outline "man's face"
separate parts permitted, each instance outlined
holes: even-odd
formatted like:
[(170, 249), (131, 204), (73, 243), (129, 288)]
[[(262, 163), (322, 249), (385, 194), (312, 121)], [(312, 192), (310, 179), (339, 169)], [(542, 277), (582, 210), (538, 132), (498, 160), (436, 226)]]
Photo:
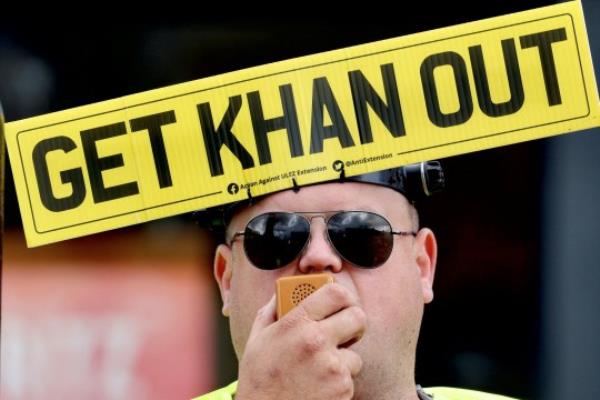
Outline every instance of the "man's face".
[[(366, 382), (382, 378), (381, 374), (391, 374), (398, 378), (413, 379), (416, 344), (424, 305), (433, 299), (432, 285), (437, 251), (434, 235), (429, 229), (422, 229), (417, 236), (394, 236), (394, 245), (390, 258), (382, 265), (373, 269), (361, 269), (342, 259), (328, 241), (323, 218), (312, 218), (310, 240), (304, 251), (289, 265), (273, 271), (260, 270), (251, 264), (244, 253), (242, 235), (230, 246), (220, 245), (215, 258), (215, 276), (222, 292), (224, 314), (229, 316), (232, 339), (238, 358), (242, 356), (257, 310), (266, 304), (274, 294), (276, 280), (283, 276), (325, 272), (332, 274), (336, 281), (355, 294), (367, 317), (367, 328), (362, 338), (350, 347), (363, 358), (363, 367), (359, 379)], [(302, 188), (296, 193), (290, 190), (274, 194), (235, 215), (228, 230), (228, 238), (234, 232), (243, 231), (248, 221), (259, 214), (271, 211), (312, 211), (361, 210), (374, 212), (383, 216), (390, 222), (394, 231), (411, 231), (417, 228), (411, 214), (411, 206), (402, 195), (388, 188), (362, 183), (329, 183)]]

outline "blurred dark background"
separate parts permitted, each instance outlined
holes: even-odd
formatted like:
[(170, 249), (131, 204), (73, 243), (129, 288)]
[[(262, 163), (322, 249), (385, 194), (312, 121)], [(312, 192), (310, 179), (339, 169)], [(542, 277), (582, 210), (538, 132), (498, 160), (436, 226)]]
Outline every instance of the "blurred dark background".
[[(421, 205), (422, 220), (439, 234), (440, 250), (435, 301), (427, 308), (417, 362), (417, 382), (425, 386), (462, 386), (527, 398), (556, 400), (600, 397), (597, 367), (600, 360), (600, 312), (600, 276), (598, 259), (600, 255), (600, 157), (600, 135), (597, 130), (519, 144), (443, 160), (448, 179), (448, 192)], [(310, 4), (289, 4), (270, 16), (251, 9), (233, 14), (229, 3), (213, 11), (192, 8), (147, 8), (135, 15), (119, 16), (95, 6), (81, 6), (78, 18), (7, 17), (0, 26), (0, 98), (8, 121), (68, 108), (257, 65), (552, 4), (552, 1), (494, 1), (470, 3), (464, 0), (440, 3), (424, 2), (401, 6), (384, 5), (346, 6), (345, 10)], [(208, 295), (214, 304), (215, 355), (197, 354), (213, 386), (235, 378), (235, 360), (228, 341), (226, 322), (221, 316), (215, 290)], [(131, 236), (185, 229), (182, 217), (92, 236), (109, 243), (126, 233)], [(583, 0), (597, 76), (600, 62), (600, 0)], [(20, 237), (20, 218), (9, 167), (6, 185), (6, 221), (8, 235)], [(208, 269), (211, 241), (200, 232), (197, 238), (199, 268)], [(3, 385), (17, 385), (18, 377), (6, 377), (11, 366), (6, 354), (11, 345), (3, 333)], [(5, 254), (5, 270), (18, 255), (29, 253), (20, 238)], [(4, 280), (3, 305), (12, 292)], [(16, 388), (7, 399), (24, 399)], [(168, 235), (149, 235), (164, 244)], [(3, 328), (11, 323), (4, 307)], [(72, 241), (82, 247), (94, 239)], [(198, 279), (210, 280), (205, 270)], [(45, 251), (64, 247), (49, 245)]]

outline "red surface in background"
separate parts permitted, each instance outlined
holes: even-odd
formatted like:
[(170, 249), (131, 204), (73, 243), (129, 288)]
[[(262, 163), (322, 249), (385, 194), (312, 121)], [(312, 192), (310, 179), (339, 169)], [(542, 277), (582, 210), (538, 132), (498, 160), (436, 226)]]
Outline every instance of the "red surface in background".
[(214, 381), (214, 319), (213, 290), (204, 266), (200, 265), (198, 255), (191, 252), (184, 235), (178, 251), (166, 252), (158, 246), (147, 246), (147, 238), (112, 233), (85, 240), (71, 241), (37, 249), (25, 249), (21, 240), (7, 239), (3, 270), (0, 398), (6, 400), (45, 399), (188, 399), (210, 389)]

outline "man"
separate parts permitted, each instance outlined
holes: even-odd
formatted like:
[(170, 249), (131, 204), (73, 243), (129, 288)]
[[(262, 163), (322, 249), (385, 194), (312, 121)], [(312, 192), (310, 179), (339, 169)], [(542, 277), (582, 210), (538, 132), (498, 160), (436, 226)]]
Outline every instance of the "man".
[[(407, 400), (430, 399), (507, 399), (500, 396), (449, 388), (421, 389), (414, 381), (415, 353), (424, 306), (433, 300), (433, 283), (437, 257), (437, 243), (433, 232), (427, 228), (419, 229), (418, 214), (412, 202), (422, 194), (428, 194), (443, 185), (443, 175), (438, 162), (420, 164), (274, 193), (245, 206), (237, 206), (225, 219), (225, 243), (218, 246), (214, 260), (214, 273), (223, 301), (222, 313), (229, 317), (232, 339), (239, 362), (238, 383), (198, 398), (203, 400), (218, 399), (254, 400), (267, 399), (402, 399)], [(327, 272), (336, 282), (321, 287), (280, 319), (276, 318), (275, 285), (280, 277)]]

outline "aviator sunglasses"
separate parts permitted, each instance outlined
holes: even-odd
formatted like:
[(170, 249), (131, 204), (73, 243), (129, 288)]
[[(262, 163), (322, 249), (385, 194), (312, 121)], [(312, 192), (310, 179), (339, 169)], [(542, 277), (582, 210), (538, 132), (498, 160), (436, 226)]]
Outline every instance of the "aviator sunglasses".
[(331, 211), (329, 212), (269, 212), (256, 216), (249, 221), (244, 231), (235, 232), (227, 245), (231, 245), (239, 236), (244, 236), (244, 250), (247, 257), (254, 266), (263, 270), (274, 270), (287, 265), (296, 259), (303, 251), (309, 242), (310, 236), (310, 226), (313, 218), (320, 217), (325, 220), (328, 240), (339, 256), (348, 262), (362, 268), (375, 268), (385, 263), (391, 254), (393, 247), (393, 236), (417, 236), (415, 231), (393, 231), (390, 222), (381, 215), (366, 211)]

